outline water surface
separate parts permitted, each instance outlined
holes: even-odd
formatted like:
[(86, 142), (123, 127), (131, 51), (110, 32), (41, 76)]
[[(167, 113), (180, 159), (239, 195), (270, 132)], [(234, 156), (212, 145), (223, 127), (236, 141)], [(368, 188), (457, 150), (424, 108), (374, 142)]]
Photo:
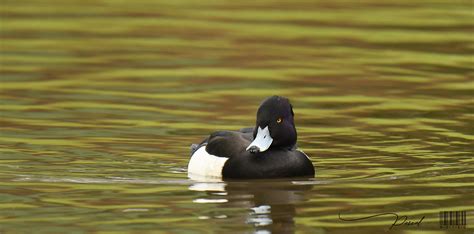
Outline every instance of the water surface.
[[(395, 212), (415, 220), (425, 216), (421, 226), (396, 226), (394, 232), (446, 231), (439, 228), (438, 211), (468, 210), (468, 229), (473, 227), (474, 194), (473, 123), (473, 1), (291, 1), (224, 2), (218, 1), (5, 1), (1, 3), (0, 37), (0, 232), (77, 233), (91, 232), (258, 233), (345, 233), (349, 231), (362, 233), (387, 231), (394, 219), (388, 216), (355, 222), (343, 222), (338, 217), (356, 218), (384, 212)], [(293, 102), (300, 146), (310, 157), (316, 168), (317, 178), (304, 180), (220, 181), (205, 183), (188, 179), (186, 171), (190, 144), (199, 142), (212, 131), (253, 126), (257, 107), (263, 98), (275, 94), (286, 96)]]

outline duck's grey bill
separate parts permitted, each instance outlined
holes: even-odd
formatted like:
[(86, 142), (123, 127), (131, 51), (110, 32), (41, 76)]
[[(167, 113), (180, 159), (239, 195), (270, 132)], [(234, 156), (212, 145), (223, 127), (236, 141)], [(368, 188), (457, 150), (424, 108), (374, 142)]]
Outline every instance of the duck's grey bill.
[(257, 134), (254, 140), (246, 149), (247, 151), (251, 148), (255, 146), (256, 147), (259, 149), (259, 152), (263, 152), (267, 150), (269, 148), (273, 141), (272, 136), (271, 138), (270, 133), (268, 127), (268, 126), (263, 129), (259, 127), (258, 128)]

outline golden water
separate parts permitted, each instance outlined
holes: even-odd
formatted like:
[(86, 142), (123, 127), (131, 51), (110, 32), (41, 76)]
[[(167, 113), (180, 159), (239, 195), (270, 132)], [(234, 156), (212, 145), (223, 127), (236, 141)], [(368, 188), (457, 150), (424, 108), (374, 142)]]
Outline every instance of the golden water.
[[(263, 231), (309, 233), (386, 232), (394, 220), (389, 216), (354, 222), (343, 222), (337, 217), (354, 218), (393, 211), (414, 220), (426, 216), (420, 227), (406, 226), (395, 227), (394, 231), (406, 232), (439, 231), (438, 211), (468, 210), (468, 228), (474, 227), (473, 97), (474, 86), (473, 77), (473, 1), (226, 1), (2, 1), (1, 5), (0, 34), (0, 233), (31, 232), (39, 233), (126, 232), (151, 232), (218, 233)], [(188, 179), (186, 172), (190, 144), (198, 142), (212, 131), (253, 126), (256, 109), (263, 98), (275, 94), (288, 96), (294, 105), (300, 146), (311, 158), (318, 174), (314, 180), (284, 180), (199, 183)]]

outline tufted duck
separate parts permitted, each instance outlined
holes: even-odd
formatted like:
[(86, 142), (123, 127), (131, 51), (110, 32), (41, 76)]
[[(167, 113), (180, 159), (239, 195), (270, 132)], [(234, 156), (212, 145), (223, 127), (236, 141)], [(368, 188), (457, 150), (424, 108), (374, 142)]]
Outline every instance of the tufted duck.
[(297, 134), (294, 122), (294, 115), (292, 106), (287, 98), (279, 96), (273, 96), (264, 100), (257, 112), (256, 126), (253, 128), (247, 128), (236, 131), (219, 131), (213, 133), (201, 143), (192, 145), (191, 158), (188, 165), (188, 174), (190, 177), (195, 176), (214, 177), (234, 179), (254, 179), (313, 176), (315, 174), (313, 165), (306, 154), (296, 148)]

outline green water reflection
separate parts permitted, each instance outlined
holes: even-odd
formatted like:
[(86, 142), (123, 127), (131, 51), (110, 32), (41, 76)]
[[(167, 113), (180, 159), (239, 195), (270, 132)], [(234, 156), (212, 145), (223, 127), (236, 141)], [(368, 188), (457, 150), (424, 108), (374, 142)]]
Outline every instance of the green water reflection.
[[(395, 212), (415, 218), (426, 216), (421, 227), (397, 227), (402, 232), (445, 232), (439, 229), (438, 211), (469, 210), (468, 227), (473, 228), (474, 193), (473, 124), (473, 1), (264, 1), (256, 2), (186, 1), (2, 1), (0, 8), (0, 232), (80, 233), (85, 232), (157, 232), (214, 233), (269, 231), (277, 233), (376, 232), (386, 231), (392, 221), (388, 216), (348, 224), (337, 219), (340, 212), (350, 219), (383, 212)], [(312, 159), (318, 175), (312, 180), (237, 181), (204, 183), (188, 180), (186, 172), (190, 146), (215, 130), (243, 128), (253, 125), (257, 106), (264, 97), (276, 94), (292, 99), (296, 115), (299, 145)]]

